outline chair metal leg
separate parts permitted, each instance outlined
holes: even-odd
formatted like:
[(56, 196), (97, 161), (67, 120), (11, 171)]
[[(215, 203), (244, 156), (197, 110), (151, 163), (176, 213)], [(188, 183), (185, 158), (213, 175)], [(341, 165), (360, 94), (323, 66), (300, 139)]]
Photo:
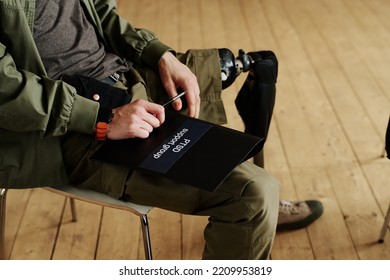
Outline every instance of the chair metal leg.
[(147, 214), (144, 214), (140, 216), (141, 225), (143, 237), (145, 254), (145, 258), (148, 260), (152, 260), (151, 239), (150, 241), (150, 238), (149, 227)]
[(73, 198), (69, 198), (71, 210), (72, 220), (72, 222), (76, 222), (77, 220), (77, 214), (76, 210), (75, 199)]
[(6, 201), (7, 189), (3, 188), (0, 188), (0, 260), (4, 260), (5, 258), (5, 228), (6, 210)]
[(382, 228), (378, 241), (379, 243), (383, 243), (384, 242), (385, 234), (386, 236), (387, 229), (389, 225), (390, 219), (390, 202), (389, 205), (385, 219), (384, 223), (383, 224)]

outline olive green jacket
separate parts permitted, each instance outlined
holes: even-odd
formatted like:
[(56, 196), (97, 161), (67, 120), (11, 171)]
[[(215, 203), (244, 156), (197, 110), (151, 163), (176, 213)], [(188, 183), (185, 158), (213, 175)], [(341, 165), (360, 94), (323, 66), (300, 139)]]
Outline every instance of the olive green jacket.
[[(92, 134), (99, 106), (97, 102), (89, 100), (77, 95), (74, 88), (63, 82), (48, 78), (33, 38), (33, 28), (35, 13), (35, 0), (0, 0), (0, 155), (0, 187), (13, 188), (26, 188), (50, 185), (59, 185), (66, 184), (68, 180), (64, 170), (60, 142), (60, 137), (69, 131), (73, 131)], [(158, 40), (154, 34), (146, 30), (135, 28), (116, 14), (116, 3), (112, 0), (80, 0), (88, 17), (104, 41), (108, 51), (112, 52), (135, 63), (143, 64), (153, 68), (157, 68), (158, 61), (169, 48)]]

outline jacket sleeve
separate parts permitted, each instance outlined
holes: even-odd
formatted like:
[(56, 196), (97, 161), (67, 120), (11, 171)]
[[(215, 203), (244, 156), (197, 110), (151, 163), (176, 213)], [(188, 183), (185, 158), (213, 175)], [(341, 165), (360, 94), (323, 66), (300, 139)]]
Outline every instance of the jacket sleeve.
[(61, 81), (57, 81), (17, 68), (12, 56), (8, 53), (5, 45), (0, 42), (0, 129), (4, 129), (17, 132), (39, 131), (41, 137), (56, 136), (62, 135), (69, 131), (76, 131), (86, 133), (92, 133), (95, 123), (99, 105), (98, 103), (84, 98), (76, 94), (76, 90), (72, 87)]
[(138, 64), (143, 64), (155, 69), (156, 69), (161, 56), (167, 51), (175, 52), (171, 48), (160, 41), (154, 33), (145, 29), (135, 28), (127, 21), (118, 15), (116, 9), (116, 1), (110, 0), (94, 0), (94, 6), (100, 20), (103, 35), (109, 48), (115, 53), (130, 60), (131, 61)]

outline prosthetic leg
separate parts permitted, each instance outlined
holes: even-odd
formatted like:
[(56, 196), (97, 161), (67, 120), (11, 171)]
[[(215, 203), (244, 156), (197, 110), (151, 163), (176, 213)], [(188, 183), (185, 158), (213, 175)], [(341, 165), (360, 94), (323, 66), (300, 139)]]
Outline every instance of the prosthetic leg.
[[(222, 87), (226, 88), (231, 85), (240, 73), (249, 71), (248, 76), (238, 94), (235, 100), (236, 107), (244, 123), (245, 128), (245, 132), (254, 135), (267, 139), (268, 132), (274, 108), (276, 91), (276, 85), (278, 70), (278, 62), (275, 54), (271, 51), (263, 51), (247, 53), (240, 49), (237, 59), (229, 49), (219, 49), (221, 69)], [(254, 163), (260, 167), (264, 167), (263, 150), (259, 154), (254, 157)]]
[[(251, 134), (262, 137), (266, 140), (275, 104), (276, 85), (278, 70), (278, 62), (275, 54), (271, 51), (262, 51), (245, 54), (241, 49), (237, 58), (227, 49), (219, 49), (221, 65), (221, 70), (222, 84), (223, 88), (230, 86), (241, 72), (249, 72), (247, 77), (235, 100), (236, 107), (245, 125), (245, 132)], [(323, 211), (323, 206), (321, 202), (317, 200), (294, 201), (282, 200), (279, 203), (278, 230), (290, 230), (302, 228), (308, 226), (322, 215)], [(264, 168), (263, 150), (254, 157), (254, 163), (259, 166)]]

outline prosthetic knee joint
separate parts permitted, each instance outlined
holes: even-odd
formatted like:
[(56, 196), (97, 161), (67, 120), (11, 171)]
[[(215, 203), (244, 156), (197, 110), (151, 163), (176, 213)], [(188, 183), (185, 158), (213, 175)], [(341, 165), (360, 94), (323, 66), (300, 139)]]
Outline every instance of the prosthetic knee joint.
[(236, 78), (240, 73), (248, 71), (253, 61), (251, 57), (244, 52), (243, 50), (239, 50), (239, 53), (236, 59), (234, 55), (230, 50), (225, 48), (220, 48), (222, 49), (218, 49), (220, 58), (221, 73), (222, 85), (223, 89), (227, 88), (234, 82)]
[[(230, 86), (240, 74), (247, 71), (252, 70), (252, 75), (256, 75), (260, 79), (264, 80), (265, 77), (262, 77), (266, 74), (268, 77), (265, 79), (272, 81), (276, 84), (277, 74), (277, 68), (278, 64), (277, 59), (275, 55), (272, 51), (263, 51), (246, 53), (240, 48), (237, 58), (228, 48), (218, 48), (220, 59), (221, 74), (222, 84), (222, 88), (224, 89)], [(260, 64), (267, 65), (265, 66), (271, 69), (268, 71), (262, 67), (264, 69), (258, 69), (259, 67), (255, 65), (261, 65)], [(269, 76), (271, 73), (271, 78)]]

